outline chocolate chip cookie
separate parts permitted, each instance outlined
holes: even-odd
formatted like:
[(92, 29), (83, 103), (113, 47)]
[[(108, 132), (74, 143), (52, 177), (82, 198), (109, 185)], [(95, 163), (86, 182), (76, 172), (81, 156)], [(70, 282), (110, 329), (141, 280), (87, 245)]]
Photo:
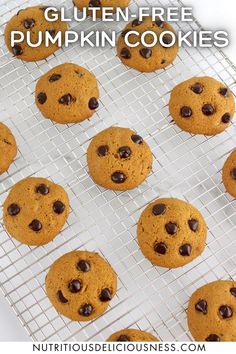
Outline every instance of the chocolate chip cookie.
[(52, 240), (60, 231), (64, 225), (67, 219), (69, 211), (69, 202), (67, 194), (63, 188), (46, 179), (30, 177), (20, 181), (14, 185), (3, 205), (3, 218), (5, 227), (11, 236), (22, 243), (29, 245), (40, 245), (45, 244)]
[(195, 340), (200, 341), (213, 341), (217, 342), (224, 341), (236, 341), (236, 282), (219, 280), (220, 281), (215, 281), (201, 287), (193, 293), (190, 299), (188, 307), (188, 325), (191, 333)]
[(178, 126), (185, 131), (195, 134), (215, 135), (224, 131), (230, 124), (234, 114), (235, 108), (235, 103), (233, 93), (224, 84), (210, 77), (194, 77), (181, 83), (174, 88), (171, 94), (169, 105), (170, 113)]
[[(35, 6), (33, 7), (29, 7), (25, 9), (20, 10), (16, 15), (11, 18), (7, 25), (5, 29), (5, 41), (7, 46), (9, 50), (16, 58), (24, 60), (29, 62), (34, 61), (38, 61), (47, 58), (59, 49), (57, 44), (52, 44), (48, 47), (46, 47), (45, 42), (45, 33), (49, 32), (52, 37), (54, 38), (60, 30), (63, 35), (63, 41), (64, 39), (64, 34), (67, 29), (67, 24), (59, 19), (58, 21), (50, 22), (45, 19), (44, 14), (46, 7), (40, 6)], [(21, 31), (24, 35), (24, 41), (20, 43), (16, 44), (12, 47), (10, 38), (11, 38), (11, 31)], [(43, 40), (41, 45), (37, 47), (31, 47), (27, 44), (26, 37), (26, 33), (30, 33), (30, 39), (32, 43), (38, 43), (40, 38), (39, 35), (39, 31), (42, 31), (42, 36)], [(58, 11), (59, 15), (61, 13)]]
[[(142, 22), (136, 19), (129, 23), (122, 32), (118, 39), (117, 48), (117, 55), (124, 64), (141, 72), (152, 72), (158, 69), (163, 69), (172, 63), (176, 58), (178, 51), (178, 46), (176, 43), (170, 47), (164, 47), (158, 42), (154, 47), (145, 47), (142, 43), (135, 47), (128, 47), (125, 42), (125, 35), (130, 31), (137, 31), (141, 36), (144, 32), (149, 31), (153, 32), (155, 36), (159, 37), (162, 32), (167, 31), (174, 33), (174, 30), (171, 25), (166, 22), (163, 22), (159, 20), (153, 21), (151, 17), (146, 17)], [(163, 41), (165, 45), (169, 45), (172, 40), (171, 35), (166, 33), (167, 34), (163, 34)], [(129, 39), (129, 43), (134, 44), (141, 38), (134, 34), (130, 34)], [(148, 34), (145, 38), (148, 45), (153, 42), (153, 34)]]
[(58, 312), (74, 321), (89, 321), (99, 316), (105, 312), (117, 289), (117, 278), (116, 274), (110, 265), (97, 253), (82, 251), (73, 251), (62, 256), (53, 263), (46, 277), (46, 291), (50, 301)]
[[(112, 7), (114, 13), (118, 7), (125, 9), (124, 8), (128, 7), (130, 0), (73, 0), (74, 5), (80, 9), (82, 12), (83, 8), (94, 7), (98, 8), (107, 7)], [(102, 16), (102, 13), (99, 9), (96, 13), (97, 18)], [(87, 11), (89, 16), (90, 14), (91, 16), (91, 11)]]
[(151, 334), (147, 332), (135, 329), (123, 329), (111, 335), (107, 340), (107, 342), (157, 342), (159, 341), (156, 337)]
[(115, 190), (127, 190), (132, 189), (138, 186), (147, 178), (152, 166), (152, 154), (149, 147), (140, 136), (133, 131), (127, 128), (115, 127), (111, 127), (97, 134), (92, 140), (88, 148), (87, 157), (89, 172), (95, 183), (105, 188)]
[(12, 133), (8, 127), (2, 123), (0, 123), (0, 175), (7, 171), (9, 167), (13, 161), (17, 153), (17, 147), (15, 139)]
[(39, 109), (45, 117), (62, 124), (80, 122), (92, 116), (98, 107), (99, 90), (98, 89), (97, 81), (94, 75), (86, 69), (75, 64), (66, 63), (58, 66), (52, 69), (40, 78), (36, 86), (36, 103)]
[(139, 220), (137, 232), (139, 245), (145, 257), (151, 261), (155, 265), (168, 268), (176, 268), (184, 265), (190, 262), (200, 255), (204, 251), (207, 232), (206, 224), (200, 212), (193, 206), (183, 201), (172, 198), (161, 198), (148, 205), (143, 212)]
[(229, 194), (235, 198), (236, 198), (236, 150), (234, 150), (229, 156), (226, 161), (223, 168), (223, 182), (226, 189)]

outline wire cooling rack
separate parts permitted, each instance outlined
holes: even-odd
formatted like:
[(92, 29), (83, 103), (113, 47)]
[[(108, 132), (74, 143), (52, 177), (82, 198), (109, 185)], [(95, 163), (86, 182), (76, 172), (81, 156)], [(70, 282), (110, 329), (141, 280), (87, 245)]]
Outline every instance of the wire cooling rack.
[[(12, 308), (33, 340), (45, 341), (50, 340), (61, 341), (104, 340), (114, 331), (127, 327), (131, 327), (149, 331), (166, 341), (191, 340), (186, 321), (186, 309), (189, 297), (196, 288), (210, 281), (236, 277), (236, 202), (226, 193), (222, 183), (221, 170), (226, 157), (236, 145), (236, 126), (232, 124), (225, 132), (216, 137), (193, 136), (180, 130), (172, 121), (168, 109), (170, 90), (178, 83), (194, 75), (209, 75), (225, 83), (236, 94), (235, 68), (223, 54), (214, 48), (205, 50), (181, 48), (175, 63), (164, 70), (149, 74), (141, 74), (122, 65), (111, 48), (98, 49), (82, 48), (77, 45), (62, 49), (46, 60), (35, 63), (25, 63), (10, 56), (4, 43), (3, 32), (5, 23), (21, 8), (33, 5), (39, 2), (19, 0), (10, 1), (0, 0), (0, 86), (1, 90), (0, 101), (1, 119), (11, 128), (17, 139), (19, 150), (17, 159), (0, 179), (0, 200), (1, 206), (11, 187), (18, 181), (28, 176), (39, 176), (48, 178), (64, 186), (70, 197), (71, 210), (67, 224), (54, 241), (44, 246), (30, 247), (20, 244), (9, 236), (3, 228), (1, 211), (0, 246), (0, 277), (1, 287)], [(86, 323), (73, 322), (59, 315), (51, 305), (45, 293), (45, 276), (52, 262), (65, 253), (76, 248), (100, 252), (112, 265), (118, 274), (119, 282), (118, 291), (107, 312), (96, 320)], [(136, 237), (136, 225), (139, 217), (146, 204), (161, 196), (171, 196), (183, 199), (195, 205), (203, 213), (208, 225), (207, 246), (202, 256), (183, 268), (170, 270), (152, 266), (143, 256), (138, 247)], [(103, 189), (94, 184), (89, 175), (86, 163), (86, 151), (91, 138), (103, 129), (113, 125), (131, 127), (144, 137), (152, 149), (154, 158), (153, 171), (145, 183), (130, 192), (114, 192)], [(75, 125), (59, 125), (43, 118), (34, 104), (34, 90), (37, 79), (54, 66), (68, 61), (77, 63), (91, 70), (99, 80), (101, 96), (100, 108), (91, 119)], [(72, 23), (71, 28), (122, 29), (125, 23), (95, 24), (88, 20), (81, 24)], [(132, 2), (131, 9), (135, 13), (138, 5), (181, 6), (179, 1), (144, 1)], [(199, 30), (199, 25), (196, 21), (190, 24), (178, 24), (175, 28)], [(55, 0), (54, 5), (65, 5), (69, 14), (72, 10), (72, 1)]]

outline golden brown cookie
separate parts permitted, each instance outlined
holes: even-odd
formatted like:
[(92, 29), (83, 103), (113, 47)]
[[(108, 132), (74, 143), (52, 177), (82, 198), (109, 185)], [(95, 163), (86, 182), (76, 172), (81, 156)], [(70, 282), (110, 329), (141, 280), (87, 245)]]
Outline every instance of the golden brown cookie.
[[(171, 25), (166, 22), (163, 22), (159, 20), (153, 22), (151, 17), (146, 17), (142, 22), (136, 19), (129, 23), (119, 37), (117, 45), (117, 53), (120, 59), (124, 64), (141, 72), (152, 72), (158, 69), (162, 69), (166, 67), (172, 63), (175, 59), (177, 55), (178, 51), (178, 45), (176, 44), (168, 48), (162, 46), (159, 42), (153, 47), (144, 47), (141, 43), (135, 47), (128, 47), (125, 42), (125, 35), (131, 30), (137, 31), (140, 35), (147, 31), (152, 31), (154, 34), (159, 36), (163, 31), (170, 31), (174, 33), (174, 30)], [(134, 34), (129, 35), (129, 43), (134, 44), (141, 38)], [(171, 38), (170, 34), (166, 34), (162, 37), (165, 44), (171, 44)], [(146, 42), (149, 44), (153, 42), (153, 37), (150, 33), (146, 37)]]
[(52, 240), (60, 231), (66, 222), (69, 212), (69, 202), (67, 194), (62, 187), (46, 179), (30, 177), (20, 181), (14, 185), (3, 205), (3, 213), (4, 225), (11, 236), (22, 243), (29, 245), (40, 245), (45, 244)]
[(8, 127), (2, 123), (0, 123), (0, 174), (2, 174), (6, 171), (7, 171), (10, 165), (13, 161), (17, 153), (17, 147), (15, 139), (13, 135)]
[(115, 190), (127, 190), (132, 189), (138, 186), (147, 178), (152, 166), (152, 154), (149, 147), (140, 136), (133, 131), (127, 128), (115, 127), (106, 129), (95, 136), (90, 143), (87, 154), (87, 159), (89, 171), (90, 174), (95, 183), (105, 188)]
[(190, 299), (188, 307), (188, 325), (191, 333), (195, 340), (200, 341), (236, 341), (236, 282), (219, 280), (204, 285), (193, 293)]
[(226, 161), (223, 168), (223, 182), (226, 189), (229, 194), (235, 198), (236, 198), (236, 150), (234, 150), (229, 156)]
[(145, 257), (151, 261), (155, 265), (168, 268), (176, 268), (184, 265), (190, 262), (200, 255), (204, 251), (207, 232), (206, 224), (201, 214), (197, 209), (188, 203), (174, 198), (161, 198), (150, 204), (146, 207), (139, 219), (137, 233), (139, 246)]
[[(107, 7), (112, 7), (114, 12), (116, 11), (117, 7), (124, 8), (128, 7), (130, 0), (73, 0), (74, 5), (80, 9), (82, 12), (83, 8), (94, 7), (100, 7), (98, 8)], [(102, 13), (100, 10), (96, 12), (96, 16), (99, 17), (101, 17)], [(91, 15), (91, 11), (88, 11), (88, 15)]]
[(46, 291), (49, 299), (58, 312), (74, 321), (89, 321), (99, 316), (105, 312), (117, 289), (117, 278), (116, 274), (110, 265), (97, 253), (82, 251), (73, 251), (62, 256), (53, 263), (46, 277)]
[(147, 332), (135, 329), (124, 329), (112, 334), (107, 340), (107, 342), (157, 342), (159, 341), (156, 337), (151, 334)]
[(75, 64), (66, 63), (58, 66), (52, 69), (40, 78), (36, 86), (36, 103), (39, 109), (45, 117), (62, 124), (76, 122), (80, 122), (92, 116), (99, 105), (98, 101), (99, 93), (97, 82), (95, 76), (86, 69)]
[(230, 124), (234, 114), (235, 108), (235, 103), (233, 93), (224, 84), (210, 77), (194, 77), (181, 83), (174, 88), (171, 95), (169, 106), (170, 113), (178, 126), (185, 131), (195, 134), (215, 135), (224, 131)]
[(52, 44), (47, 48), (44, 43), (37, 47), (33, 48), (28, 45), (26, 39), (22, 42), (11, 47), (11, 39), (10, 41), (12, 31), (20, 31), (24, 33), (25, 37), (27, 32), (30, 32), (31, 43), (37, 43), (39, 39), (39, 31), (43, 31), (43, 36), (47, 32), (49, 32), (53, 38), (60, 30), (64, 34), (67, 29), (67, 23), (60, 20), (52, 22), (47, 21), (44, 16), (45, 6), (35, 6), (33, 7), (29, 7), (25, 9), (20, 10), (16, 15), (11, 18), (7, 25), (5, 29), (5, 41), (8, 48), (11, 53), (16, 57), (25, 61), (38, 61), (46, 58), (52, 54), (59, 49), (57, 44)]

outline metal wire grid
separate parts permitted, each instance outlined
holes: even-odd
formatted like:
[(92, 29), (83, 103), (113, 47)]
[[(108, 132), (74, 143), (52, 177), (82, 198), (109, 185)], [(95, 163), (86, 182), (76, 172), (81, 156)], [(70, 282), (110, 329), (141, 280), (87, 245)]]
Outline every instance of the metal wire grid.
[[(100, 49), (80, 48), (76, 45), (62, 49), (45, 61), (34, 63), (24, 63), (11, 57), (4, 46), (3, 29), (5, 22), (20, 8), (39, 3), (35, 1), (10, 1), (0, 0), (0, 19), (1, 23), (0, 44), (0, 56), (1, 118), (13, 131), (17, 139), (19, 150), (18, 157), (7, 173), (1, 176), (0, 193), (1, 205), (12, 186), (22, 178), (33, 175), (45, 177), (63, 185), (69, 194), (71, 210), (66, 226), (53, 242), (41, 247), (28, 247), (12, 239), (3, 228), (1, 215), (0, 244), (1, 288), (19, 318), (33, 340), (104, 340), (113, 332), (125, 327), (133, 327), (152, 332), (164, 340), (192, 340), (187, 328), (185, 311), (189, 297), (196, 288), (207, 282), (217, 279), (234, 277), (236, 272), (235, 216), (236, 203), (225, 191), (221, 181), (221, 170), (225, 159), (236, 144), (236, 128), (233, 124), (227, 131), (216, 137), (195, 136), (182, 132), (171, 120), (168, 109), (169, 92), (176, 84), (194, 75), (210, 75), (222, 81), (236, 93), (235, 78), (235, 69), (225, 56), (215, 49), (205, 50), (182, 48), (174, 64), (165, 70), (150, 74), (141, 74), (122, 65), (111, 48)], [(45, 276), (51, 263), (62, 254), (77, 248), (100, 252), (114, 267), (119, 277), (118, 291), (107, 312), (96, 320), (86, 323), (73, 322), (59, 315), (51, 306), (44, 291)], [(206, 249), (201, 257), (181, 269), (171, 270), (154, 267), (141, 254), (136, 241), (136, 223), (145, 205), (159, 196), (171, 196), (183, 199), (195, 205), (205, 216), (209, 229)], [(154, 157), (153, 170), (147, 181), (135, 190), (123, 193), (104, 190), (93, 183), (87, 172), (86, 151), (91, 138), (104, 128), (115, 124), (131, 127), (144, 137), (152, 149)], [(100, 84), (101, 102), (99, 110), (91, 119), (80, 124), (61, 126), (43, 118), (34, 105), (34, 89), (37, 79), (50, 68), (67, 61), (75, 62), (86, 67), (95, 74)], [(181, 6), (177, 0), (148, 1), (138, 1), (138, 5)], [(104, 28), (105, 24), (95, 24), (87, 21), (78, 28)], [(180, 24), (175, 27), (187, 30), (199, 28), (198, 22), (190, 24)], [(56, 0), (54, 5), (65, 5), (70, 13), (72, 8), (71, 1)], [(114, 28), (123, 29), (123, 24), (108, 24)], [(133, 2), (131, 6), (133, 11), (137, 11), (137, 3)], [(77, 24), (72, 23), (72, 28), (77, 28)]]

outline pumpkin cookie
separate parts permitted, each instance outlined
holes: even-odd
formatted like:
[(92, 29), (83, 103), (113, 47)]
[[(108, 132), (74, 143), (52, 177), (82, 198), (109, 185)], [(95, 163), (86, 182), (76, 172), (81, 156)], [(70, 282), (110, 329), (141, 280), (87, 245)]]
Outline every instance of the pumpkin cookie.
[(115, 190), (127, 190), (132, 189), (138, 186), (147, 178), (152, 166), (152, 154), (149, 147), (140, 136), (133, 131), (127, 128), (115, 127), (111, 127), (97, 134), (92, 140), (88, 148), (87, 157), (89, 172), (95, 183), (105, 188)]
[(235, 108), (235, 103), (233, 93), (224, 84), (210, 77), (194, 77), (181, 83), (174, 88), (171, 95), (169, 106), (170, 113), (178, 126), (185, 131), (195, 134), (215, 135), (224, 131), (230, 124), (234, 114)]
[(0, 123), (0, 175), (7, 171), (9, 167), (13, 161), (17, 153), (17, 147), (15, 139), (13, 135), (8, 127), (2, 123)]
[[(170, 47), (164, 47), (158, 42), (155, 46), (151, 47), (144, 47), (141, 43), (135, 47), (128, 47), (125, 42), (125, 36), (130, 30), (137, 31), (140, 35), (147, 31), (151, 31), (159, 37), (160, 34), (165, 31), (170, 31), (174, 33), (174, 30), (170, 24), (157, 20), (153, 22), (151, 17), (146, 17), (142, 22), (136, 19), (129, 23), (125, 28), (119, 37), (117, 45), (117, 52), (120, 59), (124, 64), (141, 72), (152, 72), (158, 69), (162, 69), (166, 67), (172, 63), (175, 59), (177, 55), (178, 51), (178, 46), (176, 43)], [(132, 34), (129, 37), (129, 42), (134, 45), (141, 38), (136, 35)], [(170, 34), (165, 34), (163, 37), (163, 42), (167, 45), (171, 44), (172, 38)], [(153, 36), (150, 34), (146, 36), (146, 43), (153, 43)]]
[(204, 251), (207, 232), (206, 224), (202, 216), (198, 210), (191, 205), (183, 201), (172, 198), (162, 198), (148, 205), (143, 212), (139, 220), (137, 229), (139, 246), (145, 257), (151, 261), (155, 265), (168, 268), (176, 268), (184, 265), (190, 262), (200, 255)]
[(226, 161), (223, 168), (223, 182), (226, 189), (229, 194), (235, 198), (236, 198), (236, 150), (234, 150), (229, 156)]
[(201, 287), (193, 293), (190, 299), (188, 307), (188, 325), (191, 333), (195, 340), (200, 341), (230, 341), (228, 342), (236, 341), (236, 282), (219, 280), (220, 281), (215, 281)]
[(86, 69), (75, 64), (66, 63), (58, 66), (52, 69), (40, 78), (36, 86), (36, 103), (39, 109), (45, 117), (62, 124), (76, 122), (80, 122), (92, 116), (99, 105), (98, 101), (99, 93), (97, 82), (95, 76)]
[(46, 277), (46, 291), (49, 299), (58, 312), (74, 321), (90, 321), (105, 312), (110, 302), (116, 293), (117, 285), (117, 278), (116, 274), (110, 265), (97, 253), (82, 251), (73, 251), (62, 256), (53, 263)]
[(45, 6), (35, 6), (33, 7), (29, 7), (25, 9), (20, 10), (16, 15), (11, 18), (7, 25), (5, 29), (5, 41), (7, 46), (9, 50), (13, 55), (19, 59), (30, 62), (33, 61), (38, 61), (47, 58), (60, 48), (58, 48), (57, 44), (51, 44), (48, 48), (43, 42), (40, 46), (33, 48), (28, 45), (25, 37), (24, 41), (11, 47), (11, 39), (10, 41), (12, 31), (21, 31), (26, 38), (26, 33), (30, 31), (30, 38), (32, 43), (37, 43), (39, 39), (39, 31), (42, 31), (44, 37), (46, 32), (49, 32), (53, 38), (60, 31), (64, 34), (67, 29), (67, 23), (60, 20), (52, 22), (47, 21), (44, 16)]
[(44, 178), (36, 178), (30, 177), (19, 182), (13, 187), (3, 205), (3, 213), (4, 225), (11, 236), (22, 243), (29, 245), (40, 245), (45, 244), (52, 240), (60, 231), (64, 225), (67, 219), (69, 211), (69, 202), (67, 194), (63, 188)]
[(107, 340), (109, 342), (158, 342), (159, 340), (151, 334), (147, 332), (135, 329), (123, 329), (111, 335)]

